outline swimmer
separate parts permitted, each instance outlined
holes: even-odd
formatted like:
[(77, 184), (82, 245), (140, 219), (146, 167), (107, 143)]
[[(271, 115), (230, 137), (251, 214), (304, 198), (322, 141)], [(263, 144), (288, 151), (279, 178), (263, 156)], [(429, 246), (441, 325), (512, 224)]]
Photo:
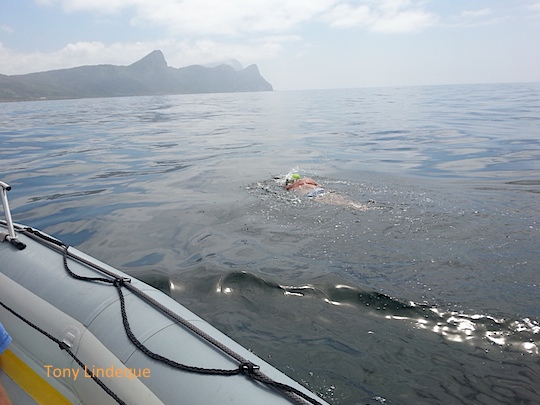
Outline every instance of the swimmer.
[(321, 188), (319, 184), (314, 180), (308, 177), (302, 178), (296, 172), (290, 176), (290, 178), (286, 180), (285, 188), (288, 190), (295, 190), (305, 192), (312, 190), (316, 188)]
[(295, 191), (309, 198), (316, 198), (321, 201), (336, 205), (340, 205), (359, 210), (364, 211), (368, 209), (367, 205), (358, 203), (333, 191), (327, 191), (318, 183), (314, 180), (308, 177), (302, 178), (298, 173), (294, 173), (287, 176), (285, 183), (285, 189), (289, 191)]

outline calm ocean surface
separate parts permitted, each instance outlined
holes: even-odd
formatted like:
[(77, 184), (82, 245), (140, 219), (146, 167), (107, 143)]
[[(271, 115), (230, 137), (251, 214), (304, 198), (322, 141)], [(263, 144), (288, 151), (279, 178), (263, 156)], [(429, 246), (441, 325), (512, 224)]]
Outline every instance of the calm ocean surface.
[[(540, 404), (540, 83), (168, 96), (0, 103), (0, 179), (12, 185), (10, 200), (15, 221), (37, 227), (120, 269), (158, 287), (246, 347), (335, 404)], [(339, 194), (372, 207), (364, 212), (296, 197), (282, 190), (273, 178), (296, 168)]]

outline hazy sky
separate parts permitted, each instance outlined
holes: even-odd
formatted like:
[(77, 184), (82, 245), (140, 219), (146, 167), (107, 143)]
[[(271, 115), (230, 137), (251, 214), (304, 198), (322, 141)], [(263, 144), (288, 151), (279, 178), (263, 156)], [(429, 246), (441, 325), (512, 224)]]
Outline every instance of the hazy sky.
[(0, 0), (0, 74), (18, 74), (84, 65), (103, 64), (129, 65), (157, 48), (163, 51), (169, 66), (179, 67), (236, 58), (245, 66), (256, 63), (262, 74), (277, 90), (468, 83), (540, 81), (540, 0), (34, 0)]

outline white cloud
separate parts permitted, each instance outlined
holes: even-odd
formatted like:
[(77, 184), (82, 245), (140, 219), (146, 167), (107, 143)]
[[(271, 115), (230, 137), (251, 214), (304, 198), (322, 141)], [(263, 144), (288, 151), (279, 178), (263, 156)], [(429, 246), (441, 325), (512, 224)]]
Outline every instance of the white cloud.
[(13, 28), (7, 25), (0, 25), (0, 31), (2, 31), (8, 34), (13, 34), (14, 32)]
[(415, 31), (434, 24), (436, 20), (435, 15), (423, 9), (424, 1), (401, 0), (251, 0), (129, 0), (40, 0), (49, 4), (61, 4), (66, 11), (71, 12), (79, 11), (105, 13), (115, 13), (128, 8), (133, 10), (132, 24), (139, 25), (164, 27), (172, 34), (195, 35), (218, 35), (235, 36), (266, 33), (271, 34), (286, 33), (299, 28), (302, 24), (312, 21), (323, 21), (336, 28), (364, 27), (374, 31), (395, 32)]
[(272, 33), (283, 33), (296, 29), (303, 23), (312, 19), (318, 14), (329, 8), (337, 0), (256, 0), (252, 1), (238, 0), (185, 0), (181, 1), (168, 0), (160, 2), (151, 1), (142, 3), (137, 6), (137, 16), (132, 20), (136, 23), (143, 23), (167, 27), (170, 32), (176, 34), (201, 35), (222, 35), (235, 36), (249, 34)]
[(433, 25), (437, 22), (437, 17), (430, 13), (418, 10), (407, 11), (409, 10), (382, 16), (384, 17), (379, 18), (372, 24), (371, 29), (376, 32), (398, 33), (403, 32), (416, 32)]
[(205, 64), (232, 58), (239, 60), (245, 66), (256, 62), (262, 60), (275, 58), (284, 49), (280, 41), (262, 39), (246, 43), (227, 43), (206, 39), (196, 41), (193, 43), (186, 41), (172, 43), (170, 47), (164, 49), (165, 56), (168, 62), (169, 66), (180, 67), (195, 64)]
[(481, 26), (498, 24), (513, 17), (507, 11), (505, 12), (501, 10), (494, 10), (490, 8), (482, 8), (484, 9), (470, 10), (464, 10), (453, 18), (453, 22), (448, 25), (458, 27), (474, 27)]
[(468, 18), (473, 17), (480, 17), (492, 14), (492, 10), (488, 8), (483, 8), (485, 9), (475, 10), (468, 10), (462, 11), (461, 15)]
[(300, 24), (311, 19), (316, 15), (331, 6), (339, 0), (256, 0), (250, 1), (238, 0), (93, 0), (41, 0), (49, 5), (60, 4), (66, 12), (87, 11), (110, 14), (129, 8), (133, 9), (134, 15), (132, 23), (164, 27), (174, 34), (203, 35), (236, 35), (263, 32), (279, 33), (296, 28)]
[(46, 6), (53, 6), (56, 4), (60, 3), (64, 9), (69, 12), (80, 11), (90, 11), (110, 14), (118, 12), (125, 8), (135, 6), (142, 1), (134, 0), (90, 0), (92, 1), (84, 0), (35, 0), (38, 4)]
[(266, 36), (254, 39), (254, 41), (273, 42), (283, 43), (284, 42), (299, 42), (303, 40), (303, 39), (304, 38), (299, 35), (268, 35), (270, 36)]
[(375, 32), (385, 32), (389, 33), (410, 32), (417, 31), (433, 25), (437, 22), (437, 16), (432, 13), (425, 11), (408, 0), (382, 0), (375, 2), (366, 1), (362, 4), (354, 6), (347, 3), (341, 3), (337, 5), (321, 18), (332, 27), (341, 28), (362, 27)]
[(354, 7), (348, 4), (339, 4), (328, 12), (322, 19), (330, 24), (331, 27), (340, 28), (349, 28), (357, 26), (364, 26), (373, 23), (375, 19), (370, 8), (366, 5), (361, 5)]

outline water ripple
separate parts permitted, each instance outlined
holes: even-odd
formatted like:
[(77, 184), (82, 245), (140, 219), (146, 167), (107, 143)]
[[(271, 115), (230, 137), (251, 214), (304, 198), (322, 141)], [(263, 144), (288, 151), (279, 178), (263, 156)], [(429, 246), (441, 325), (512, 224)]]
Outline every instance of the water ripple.
[(493, 344), (510, 351), (515, 351), (538, 355), (540, 345), (540, 323), (529, 318), (517, 319), (507, 319), (481, 314), (467, 314), (463, 312), (449, 311), (425, 304), (401, 300), (380, 292), (365, 290), (350, 285), (318, 286), (309, 284), (296, 286), (281, 285), (247, 272), (232, 272), (220, 278), (216, 288), (217, 294), (235, 295), (252, 294), (255, 290), (262, 298), (269, 294), (278, 294), (288, 297), (318, 300), (333, 306), (347, 306), (356, 308), (366, 314), (387, 319), (411, 322), (418, 328), (429, 330), (440, 335), (449, 341), (482, 346), (488, 351)]

